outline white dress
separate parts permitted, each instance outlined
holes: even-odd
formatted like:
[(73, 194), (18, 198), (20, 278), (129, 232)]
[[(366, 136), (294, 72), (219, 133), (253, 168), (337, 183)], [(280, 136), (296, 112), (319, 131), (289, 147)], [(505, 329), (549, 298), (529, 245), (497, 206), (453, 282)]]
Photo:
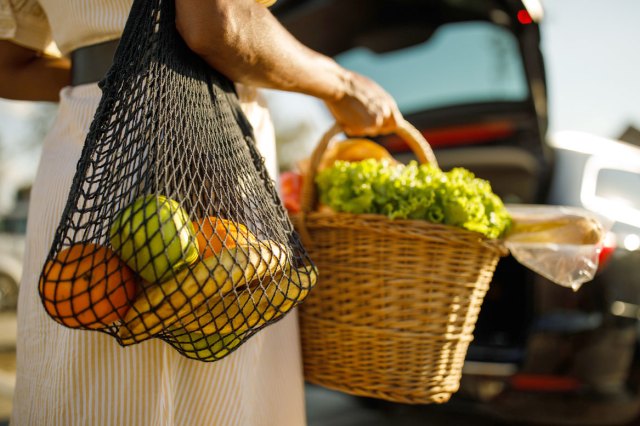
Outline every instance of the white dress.
[[(63, 88), (57, 118), (44, 143), (36, 179), (31, 193), (23, 276), (20, 289), (18, 312), (17, 377), (12, 422), (14, 426), (51, 425), (65, 426), (80, 425), (129, 425), (300, 426), (305, 424), (304, 387), (296, 310), (281, 321), (261, 331), (228, 357), (215, 363), (203, 363), (185, 358), (163, 341), (153, 340), (125, 348), (120, 347), (112, 337), (98, 332), (69, 329), (57, 324), (46, 315), (37, 292), (37, 282), (65, 203), (86, 134), (101, 94), (96, 84)], [(275, 155), (273, 129), (266, 109), (253, 90), (240, 87), (239, 92), (243, 107), (256, 131), (257, 143), (275, 177)], [(10, 38), (34, 48), (33, 39), (19, 38), (20, 29), (12, 32), (7, 23), (36, 22), (36, 17), (16, 16), (39, 8), (22, 7), (36, 0), (0, 0), (0, 38)], [(64, 0), (77, 8), (81, 4), (100, 4), (103, 9), (112, 4), (114, 10), (131, 6), (128, 0)], [(59, 0), (41, 0), (51, 6)]]

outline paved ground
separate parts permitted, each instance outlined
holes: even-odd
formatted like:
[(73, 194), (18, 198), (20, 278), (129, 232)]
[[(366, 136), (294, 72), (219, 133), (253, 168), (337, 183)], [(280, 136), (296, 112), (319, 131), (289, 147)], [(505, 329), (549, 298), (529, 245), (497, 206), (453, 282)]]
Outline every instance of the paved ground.
[(15, 379), (15, 350), (16, 328), (16, 319), (14, 313), (0, 313), (0, 426), (3, 419), (7, 419), (10, 415), (13, 390)]
[(15, 372), (15, 352), (1, 352), (0, 355), (0, 421), (9, 417), (11, 412), (13, 390), (15, 379), (14, 370)]
[(502, 423), (470, 404), (458, 403), (454, 406), (449, 404), (416, 406), (393, 404), (372, 400), (362, 399), (327, 390), (316, 386), (307, 386), (306, 398), (307, 404), (308, 426), (442, 426), (515, 426)]

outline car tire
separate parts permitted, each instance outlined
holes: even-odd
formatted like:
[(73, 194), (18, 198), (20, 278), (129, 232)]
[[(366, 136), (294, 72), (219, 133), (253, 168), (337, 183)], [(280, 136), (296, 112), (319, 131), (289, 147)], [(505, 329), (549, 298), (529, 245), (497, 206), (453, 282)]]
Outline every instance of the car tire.
[(15, 310), (17, 306), (18, 294), (18, 284), (15, 279), (8, 275), (4, 273), (0, 273), (0, 311)]

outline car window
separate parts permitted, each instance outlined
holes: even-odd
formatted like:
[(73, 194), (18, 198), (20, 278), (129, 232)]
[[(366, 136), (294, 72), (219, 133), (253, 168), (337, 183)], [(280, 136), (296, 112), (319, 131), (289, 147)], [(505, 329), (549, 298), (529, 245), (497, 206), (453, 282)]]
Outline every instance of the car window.
[(0, 219), (0, 233), (22, 234), (26, 234), (26, 217), (4, 217)]
[(467, 103), (502, 101), (522, 101), (528, 97), (528, 87), (520, 53), (515, 36), (507, 30), (487, 22), (472, 21), (446, 24), (440, 27), (428, 41), (411, 47), (387, 53), (377, 54), (365, 48), (355, 48), (337, 56), (336, 60), (346, 67), (373, 78), (393, 95), (403, 113), (407, 114), (421, 110)]

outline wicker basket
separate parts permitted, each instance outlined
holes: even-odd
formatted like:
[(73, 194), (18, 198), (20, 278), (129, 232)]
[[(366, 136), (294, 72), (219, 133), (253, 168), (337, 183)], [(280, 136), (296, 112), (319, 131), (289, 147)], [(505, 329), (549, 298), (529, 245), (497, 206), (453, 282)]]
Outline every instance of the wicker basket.
[[(320, 272), (318, 286), (300, 309), (301, 332), (305, 377), (307, 381), (347, 393), (405, 403), (443, 403), (458, 390), (462, 367), (480, 309), (499, 257), (507, 253), (499, 243), (462, 229), (413, 220), (391, 220), (381, 215), (362, 215), (315, 212), (316, 199), (314, 179), (321, 156), (341, 129), (336, 125), (326, 133), (314, 152), (303, 191), (302, 212), (292, 218)], [(428, 144), (417, 130), (405, 121), (397, 132), (410, 145), (420, 161), (437, 164)]]

